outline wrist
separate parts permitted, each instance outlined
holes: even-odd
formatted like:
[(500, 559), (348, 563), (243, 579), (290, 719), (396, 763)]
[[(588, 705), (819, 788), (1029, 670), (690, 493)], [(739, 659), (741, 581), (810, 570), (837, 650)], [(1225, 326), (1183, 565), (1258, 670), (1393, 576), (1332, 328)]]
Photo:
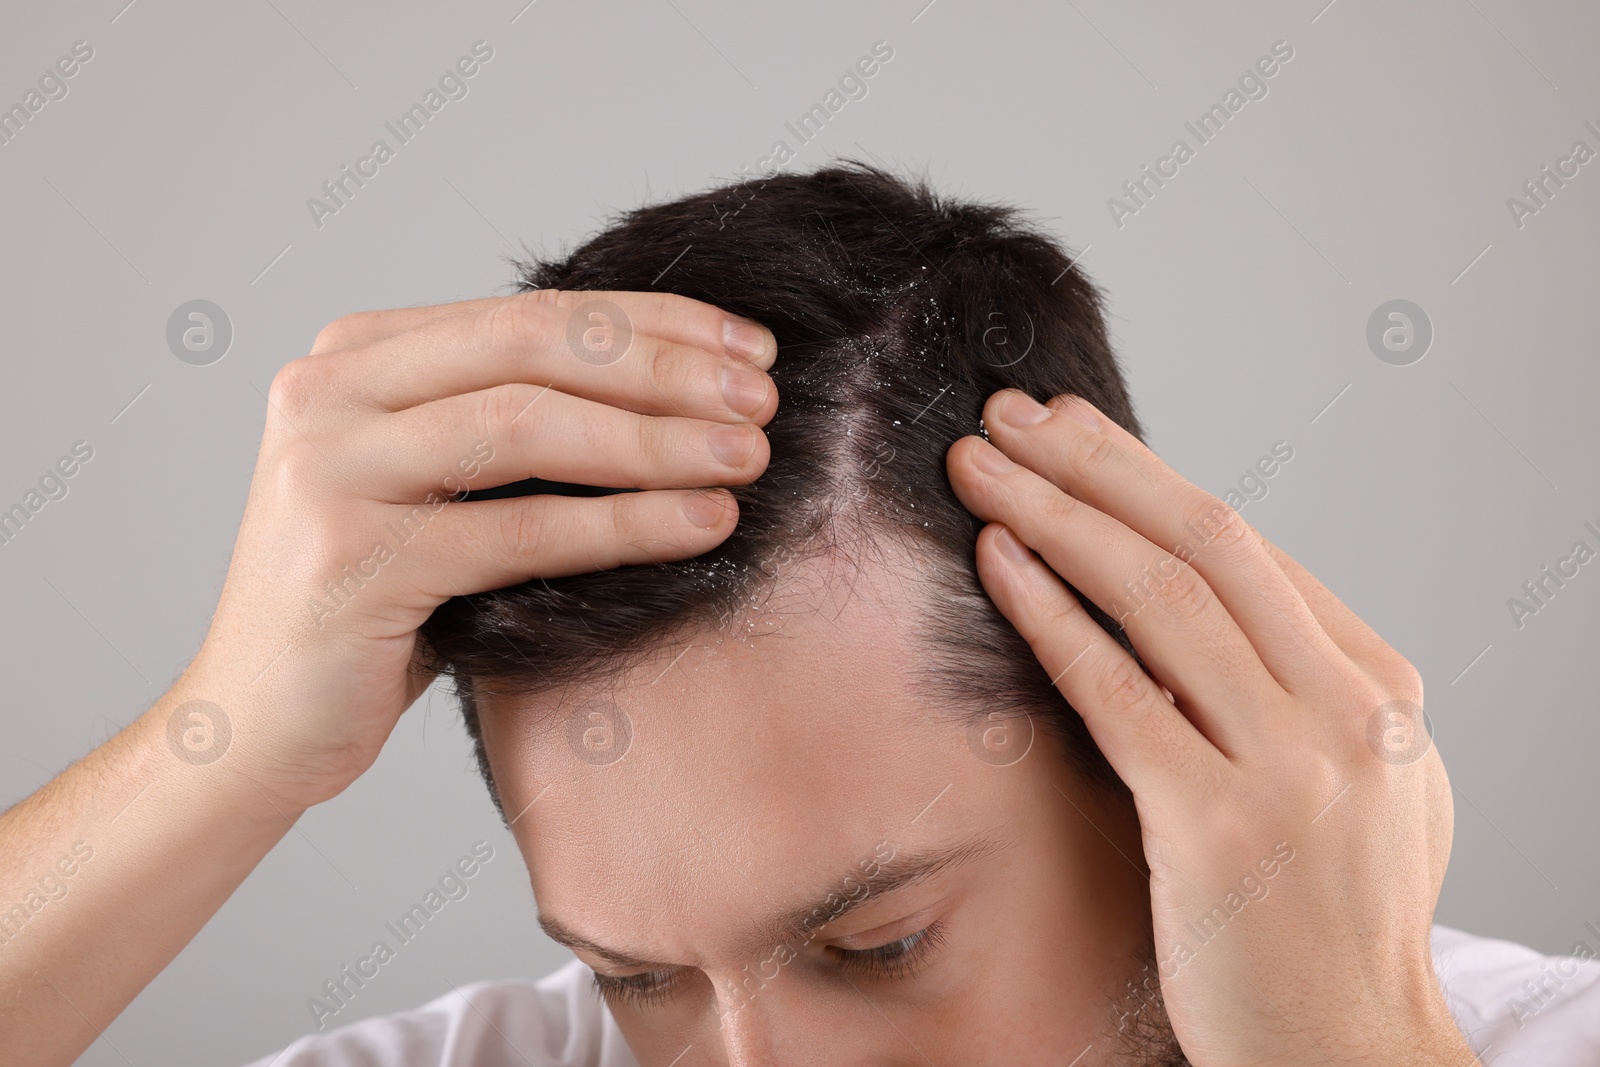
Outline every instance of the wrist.
[(248, 720), (227, 711), (223, 701), (199, 694), (200, 690), (179, 684), (136, 720), (130, 730), (139, 787), (166, 804), (191, 813), (203, 823), (243, 840), (265, 834), (276, 840), (311, 806), (293, 791), (280, 788), (272, 771), (274, 759), (266, 754)]
[[(1396, 1063), (1405, 1063), (1414, 1067), (1482, 1067), (1444, 1002), (1442, 993), (1436, 983), (1429, 989), (1420, 990), (1386, 1023), (1370, 1026), (1357, 1026), (1358, 1035), (1344, 1055), (1332, 1057), (1338, 1062), (1354, 1067), (1389, 1067)], [(1308, 1067), (1325, 1067), (1329, 1059), (1319, 1053), (1296, 1061)]]
[(1431, 954), (1402, 965), (1392, 958), (1387, 966), (1370, 971), (1366, 980), (1347, 978), (1324, 984), (1317, 996), (1325, 1010), (1309, 1014), (1283, 1006), (1293, 1017), (1275, 1016), (1286, 1025), (1279, 1038), (1277, 1051), (1255, 1059), (1279, 1067), (1327, 1067), (1330, 1062), (1343, 1067), (1389, 1067), (1400, 1062), (1411, 1067), (1482, 1067), (1450, 1011), (1432, 965)]
[(1445, 1006), (1441, 995), (1435, 1008), (1428, 1019), (1421, 1020), (1409, 1034), (1399, 1036), (1394, 1042), (1385, 1063), (1396, 1063), (1396, 1058), (1428, 1067), (1481, 1067), (1480, 1061)]
[(341, 793), (365, 771), (376, 753), (346, 739), (328, 739), (325, 708), (341, 704), (339, 696), (316, 683), (320, 666), (289, 655), (279, 657), (266, 672), (253, 663), (244, 671), (226, 656), (214, 656), (203, 651), (150, 713), (152, 734), (162, 734), (174, 767), (192, 766), (206, 773), (188, 776), (251, 810), (264, 806), (276, 819), (293, 821), (306, 810)]

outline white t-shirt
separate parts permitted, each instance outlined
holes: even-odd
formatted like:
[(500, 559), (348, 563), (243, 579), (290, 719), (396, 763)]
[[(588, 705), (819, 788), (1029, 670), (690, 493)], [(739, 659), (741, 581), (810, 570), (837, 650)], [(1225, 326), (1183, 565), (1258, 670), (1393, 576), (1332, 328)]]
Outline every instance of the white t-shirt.
[[(303, 1037), (275, 1056), (264, 1057), (248, 1067), (480, 1067), (511, 1063), (540, 1067), (638, 1067), (612, 1018), (590, 986), (590, 970), (576, 959), (540, 981), (502, 980), (473, 983), (410, 1011), (359, 1021), (327, 1033)], [(1600, 1062), (1600, 961), (1567, 956), (1546, 956), (1519, 944), (1471, 935), (1435, 924), (1431, 935), (1435, 966), (1449, 1009), (1485, 1067), (1592, 1067)]]

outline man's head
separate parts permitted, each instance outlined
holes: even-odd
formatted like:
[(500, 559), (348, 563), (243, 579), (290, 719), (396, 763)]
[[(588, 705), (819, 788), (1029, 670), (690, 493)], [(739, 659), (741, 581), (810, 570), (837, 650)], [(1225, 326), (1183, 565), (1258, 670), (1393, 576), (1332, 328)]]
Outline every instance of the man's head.
[(773, 459), (754, 484), (734, 487), (740, 524), (717, 549), (689, 559), (534, 582), (447, 602), (423, 628), (433, 666), (454, 675), (487, 781), (529, 864), (544, 926), (596, 969), (616, 1017), (643, 1063), (1067, 1063), (1126, 1062), (1138, 1034), (1147, 1063), (1179, 1062), (1140, 966), (1149, 956), (1149, 909), (1138, 826), (1128, 795), (1025, 643), (984, 594), (973, 563), (978, 522), (956, 499), (943, 471), (950, 444), (979, 430), (984, 399), (1010, 385), (1040, 398), (1079, 394), (1135, 434), (1140, 432), (1105, 334), (1098, 292), (1057, 245), (1000, 207), (951, 203), (869, 167), (848, 165), (754, 181), (634, 211), (559, 262), (524, 264), (523, 288), (673, 291), (760, 321), (777, 336), (779, 410), (766, 429)]

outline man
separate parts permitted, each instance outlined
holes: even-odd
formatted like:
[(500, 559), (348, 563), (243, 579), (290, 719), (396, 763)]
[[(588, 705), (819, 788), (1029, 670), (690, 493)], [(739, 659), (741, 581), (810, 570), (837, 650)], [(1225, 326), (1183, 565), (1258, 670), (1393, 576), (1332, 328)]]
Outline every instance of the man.
[(202, 650), (170, 693), (127, 729), (0, 820), (7, 884), (81, 840), (95, 847), (95, 880), (38, 915), (0, 958), (14, 1012), (0, 1045), (9, 1062), (66, 1063), (167, 963), (304, 809), (337, 794), (370, 765), (397, 718), (438, 672), (453, 674), (487, 779), (528, 864), (542, 925), (578, 959), (546, 982), (466, 986), (417, 1011), (306, 1038), (261, 1064), (1183, 1064), (1424, 1064), (1592, 1062), (1600, 1045), (1600, 968), (1430, 926), (1452, 832), (1449, 783), (1424, 729), (1417, 672), (1290, 557), (1145, 449), (1104, 331), (1097, 291), (1058, 247), (1003, 208), (949, 203), (868, 167), (846, 166), (757, 181), (635, 211), (560, 262), (525, 267), (522, 296), (342, 318), (276, 377), (262, 452), (222, 601)]

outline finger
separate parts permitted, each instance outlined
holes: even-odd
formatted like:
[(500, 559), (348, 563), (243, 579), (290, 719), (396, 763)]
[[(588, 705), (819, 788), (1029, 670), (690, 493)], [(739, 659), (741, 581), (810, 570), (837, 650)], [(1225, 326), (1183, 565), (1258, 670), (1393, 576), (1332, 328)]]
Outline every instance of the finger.
[[(350, 397), (377, 409), (394, 411), (448, 396), (512, 382), (535, 383), (614, 402), (642, 402), (670, 409), (675, 399), (670, 391), (697, 365), (769, 368), (777, 352), (770, 332), (706, 304), (673, 295), (539, 290), (427, 321), (379, 343), (306, 357), (311, 362), (322, 361), (331, 396)], [(752, 361), (724, 337), (725, 328), (736, 342), (759, 341), (760, 356)]]
[(747, 318), (723, 312), (720, 321), (711, 321), (705, 314), (680, 308), (679, 303), (709, 307), (701, 302), (675, 295), (544, 289), (496, 297), (480, 297), (451, 303), (349, 313), (324, 327), (315, 340), (311, 354), (374, 343), (452, 315), (480, 313), (509, 301), (534, 299), (572, 308), (597, 299), (617, 302), (618, 295), (630, 298), (623, 310), (634, 304), (647, 312), (646, 322), (656, 322), (661, 337), (708, 351), (725, 351), (770, 370), (775, 349), (769, 330)]
[(373, 343), (449, 315), (477, 310), (507, 297), (480, 297), (457, 302), (357, 312), (344, 315), (323, 327), (315, 339), (311, 350), (313, 354)]
[(747, 423), (731, 424), (702, 419), (644, 415), (541, 386), (518, 384), (454, 396), (394, 413), (360, 419), (337, 439), (338, 459), (376, 499), (394, 502), (414, 501), (431, 490), (451, 493), (496, 487), (530, 477), (602, 487), (651, 489), (740, 484), (757, 477), (770, 460), (770, 447), (760, 427)]
[[(1040, 554), (1066, 582), (1077, 588), (1122, 625), (1154, 677), (1169, 689), (1201, 732), (1228, 756), (1246, 749), (1250, 738), (1263, 736), (1263, 725), (1277, 726), (1284, 715), (1284, 692), (1267, 672), (1251, 644), (1200, 574), (1116, 520), (1069, 496), (1036, 472), (1015, 463), (982, 438), (969, 435), (958, 440), (949, 452), (950, 480), (964, 505), (981, 519), (1003, 523)], [(978, 464), (996, 458), (1010, 468), (996, 473)]]
[(537, 578), (549, 578), (686, 558), (706, 552), (724, 540), (737, 524), (738, 506), (732, 495), (720, 489), (650, 491), (591, 498), (548, 496), (441, 503), (424, 516), (398, 506), (386, 528), (406, 531), (388, 566), (402, 580), (437, 604), (453, 597), (500, 588)]
[(1179, 711), (1132, 657), (1089, 615), (1060, 577), (1001, 523), (989, 523), (977, 538), (978, 573), (988, 595), (1024, 638), (1058, 690), (1083, 720), (1106, 759), (1139, 800), (1191, 794), (1196, 776), (1220, 775), (1226, 766), (1222, 756)]
[[(1007, 389), (993, 395), (984, 408), (984, 422), (994, 443), (1018, 462), (1192, 566), (1207, 583), (1276, 681), (1290, 693), (1322, 692), (1348, 678), (1351, 664), (1318, 622), (1298, 590), (1277, 565), (1255, 529), (1223, 501), (1191, 484), (1134, 437), (1082, 399), (1061, 395), (1040, 406), (1021, 390)], [(1023, 422), (1032, 413), (1039, 421)]]

